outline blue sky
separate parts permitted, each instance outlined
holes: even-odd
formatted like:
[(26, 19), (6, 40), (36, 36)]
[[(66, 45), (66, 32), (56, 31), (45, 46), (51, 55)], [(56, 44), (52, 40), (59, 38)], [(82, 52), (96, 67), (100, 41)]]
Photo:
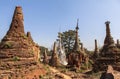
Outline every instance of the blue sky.
[(9, 28), (12, 18), (15, 7), (15, 6), (19, 6), (18, 5), (22, 7), (24, 15), (24, 27), (26, 32), (29, 31), (30, 31), (34, 41), (40, 45), (50, 48), (53, 44), (53, 43), (57, 38), (57, 33), (58, 33), (60, 28), (61, 28), (61, 32), (63, 32), (70, 29), (75, 29), (77, 19), (79, 19), (79, 34), (81, 42), (83, 42), (84, 46), (85, 47), (89, 49), (94, 49), (94, 39), (97, 39), (98, 41), (98, 45), (100, 48), (103, 44), (103, 43), (105, 36), (105, 21), (109, 20), (111, 23), (110, 22), (111, 33), (115, 41), (120, 38), (120, 0), (0, 0), (0, 38), (1, 40), (6, 33)]

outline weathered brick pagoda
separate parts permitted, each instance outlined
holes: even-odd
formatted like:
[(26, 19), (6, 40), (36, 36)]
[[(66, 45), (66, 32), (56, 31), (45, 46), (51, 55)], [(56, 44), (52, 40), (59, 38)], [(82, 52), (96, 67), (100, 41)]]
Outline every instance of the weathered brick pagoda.
[(106, 38), (105, 36), (104, 44), (101, 50), (100, 51), (99, 55), (98, 53), (99, 57), (97, 57), (93, 66), (93, 70), (96, 71), (102, 70), (106, 70), (108, 65), (110, 65), (114, 67), (112, 68), (116, 68), (120, 66), (120, 50), (114, 42), (113, 37), (111, 36), (109, 24), (111, 23), (108, 21), (106, 23), (105, 21), (106, 27)]
[[(1, 41), (0, 46), (0, 60), (2, 64), (4, 63), (6, 66), (6, 63), (10, 65), (12, 65), (11, 63), (13, 59), (13, 61), (20, 60), (18, 61), (20, 62), (16, 63), (17, 66), (17, 64), (19, 65), (27, 63), (36, 62), (38, 61), (39, 57), (40, 49), (39, 51), (39, 46), (34, 43), (31, 36), (30, 32), (26, 32), (28, 33), (26, 35), (24, 31), (23, 17), (22, 8), (19, 6), (18, 5), (15, 9), (11, 24), (10, 23), (10, 27), (8, 31), (4, 37)], [(3, 63), (2, 62), (3, 60)]]
[(46, 64), (50, 63), (49, 62), (48, 57), (46, 52), (46, 48), (43, 54), (44, 59), (43, 57), (43, 63)]
[(57, 67), (61, 65), (59, 62), (58, 54), (57, 53), (57, 49), (56, 42), (54, 42), (53, 50), (51, 58), (49, 64), (54, 67)]
[(94, 53), (92, 57), (92, 60), (95, 61), (97, 57), (98, 59), (99, 56), (99, 50), (97, 44), (97, 40), (95, 38), (95, 48)]
[(76, 35), (75, 42), (72, 52), (69, 53), (68, 58), (68, 66), (73, 67), (80, 68), (82, 62), (83, 64), (86, 60), (86, 56), (87, 58), (86, 54), (83, 49), (83, 43), (80, 47), (80, 42), (78, 36), (78, 31), (79, 29), (78, 24), (78, 20), (77, 22), (76, 31)]

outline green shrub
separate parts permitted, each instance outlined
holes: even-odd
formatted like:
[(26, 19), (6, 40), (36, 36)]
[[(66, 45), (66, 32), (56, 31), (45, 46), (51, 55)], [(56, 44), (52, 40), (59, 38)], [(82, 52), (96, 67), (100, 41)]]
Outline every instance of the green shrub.
[(31, 55), (34, 55), (34, 51), (32, 49), (30, 52)]
[(23, 38), (26, 39), (27, 39), (27, 36), (26, 35), (22, 35)]
[(6, 42), (4, 46), (4, 48), (12, 48), (12, 44), (10, 42)]
[(14, 56), (13, 59), (13, 61), (19, 61), (21, 59), (17, 56)]

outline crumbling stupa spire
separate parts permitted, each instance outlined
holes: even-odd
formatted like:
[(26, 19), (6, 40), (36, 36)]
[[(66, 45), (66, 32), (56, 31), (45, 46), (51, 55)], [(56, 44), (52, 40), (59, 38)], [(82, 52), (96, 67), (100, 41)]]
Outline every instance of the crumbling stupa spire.
[(99, 50), (97, 44), (97, 40), (95, 38), (95, 48), (94, 53), (92, 58), (94, 62), (99, 55)]
[(119, 42), (119, 39), (117, 39), (117, 47), (120, 43)]
[(53, 51), (53, 52), (55, 55), (57, 51), (56, 42), (54, 42)]
[(107, 45), (114, 44), (114, 41), (111, 35), (110, 31), (110, 27), (109, 26), (110, 22), (108, 20), (106, 23), (105, 21), (106, 27), (106, 36), (104, 41), (104, 45)]
[[(20, 32), (18, 33), (26, 33), (24, 31), (23, 18), (22, 8), (20, 6), (16, 6), (13, 16), (12, 20), (9, 31), (8, 31), (7, 35), (12, 35), (12, 34)], [(13, 32), (14, 32), (15, 33), (13, 33)]]
[(81, 43), (81, 50), (83, 51), (84, 50), (83, 43)]
[(78, 28), (78, 23), (79, 19), (77, 19), (76, 32), (75, 44), (74, 45), (73, 51), (81, 51), (79, 43), (78, 34), (79, 26)]
[(110, 22), (108, 20), (106, 23), (105, 21), (106, 27), (106, 36), (111, 36), (110, 31), (110, 27), (109, 26)]
[(95, 38), (95, 51), (98, 51), (97, 40)]
[(48, 59), (46, 51), (46, 48), (43, 55), (44, 56), (43, 61), (44, 64), (47, 64), (48, 63)]
[(50, 60), (50, 65), (54, 67), (60, 66), (58, 65), (60, 64), (59, 61), (57, 51), (56, 42), (54, 42), (53, 51), (52, 56)]
[(30, 32), (27, 32), (27, 36), (30, 41), (33, 41), (32, 37)]
[(93, 59), (96, 59), (97, 58), (99, 54), (99, 50), (97, 44), (97, 40), (95, 38), (95, 48), (93, 56)]

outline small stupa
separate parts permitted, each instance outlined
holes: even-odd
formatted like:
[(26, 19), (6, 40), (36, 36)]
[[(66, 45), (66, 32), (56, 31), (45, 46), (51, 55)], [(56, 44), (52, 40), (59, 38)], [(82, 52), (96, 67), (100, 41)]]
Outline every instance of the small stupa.
[(44, 64), (48, 64), (48, 57), (46, 52), (46, 48), (43, 54), (44, 58), (43, 57), (43, 62)]
[(51, 58), (49, 63), (50, 63), (51, 66), (56, 67), (60, 66), (58, 55), (57, 53), (57, 49), (56, 42), (54, 42), (53, 51)]
[(116, 45), (120, 50), (120, 46), (119, 39), (117, 39), (117, 43)]
[(99, 50), (97, 44), (97, 40), (95, 38), (95, 48), (94, 53), (92, 57), (92, 58), (95, 62), (96, 57), (97, 59), (99, 55)]

